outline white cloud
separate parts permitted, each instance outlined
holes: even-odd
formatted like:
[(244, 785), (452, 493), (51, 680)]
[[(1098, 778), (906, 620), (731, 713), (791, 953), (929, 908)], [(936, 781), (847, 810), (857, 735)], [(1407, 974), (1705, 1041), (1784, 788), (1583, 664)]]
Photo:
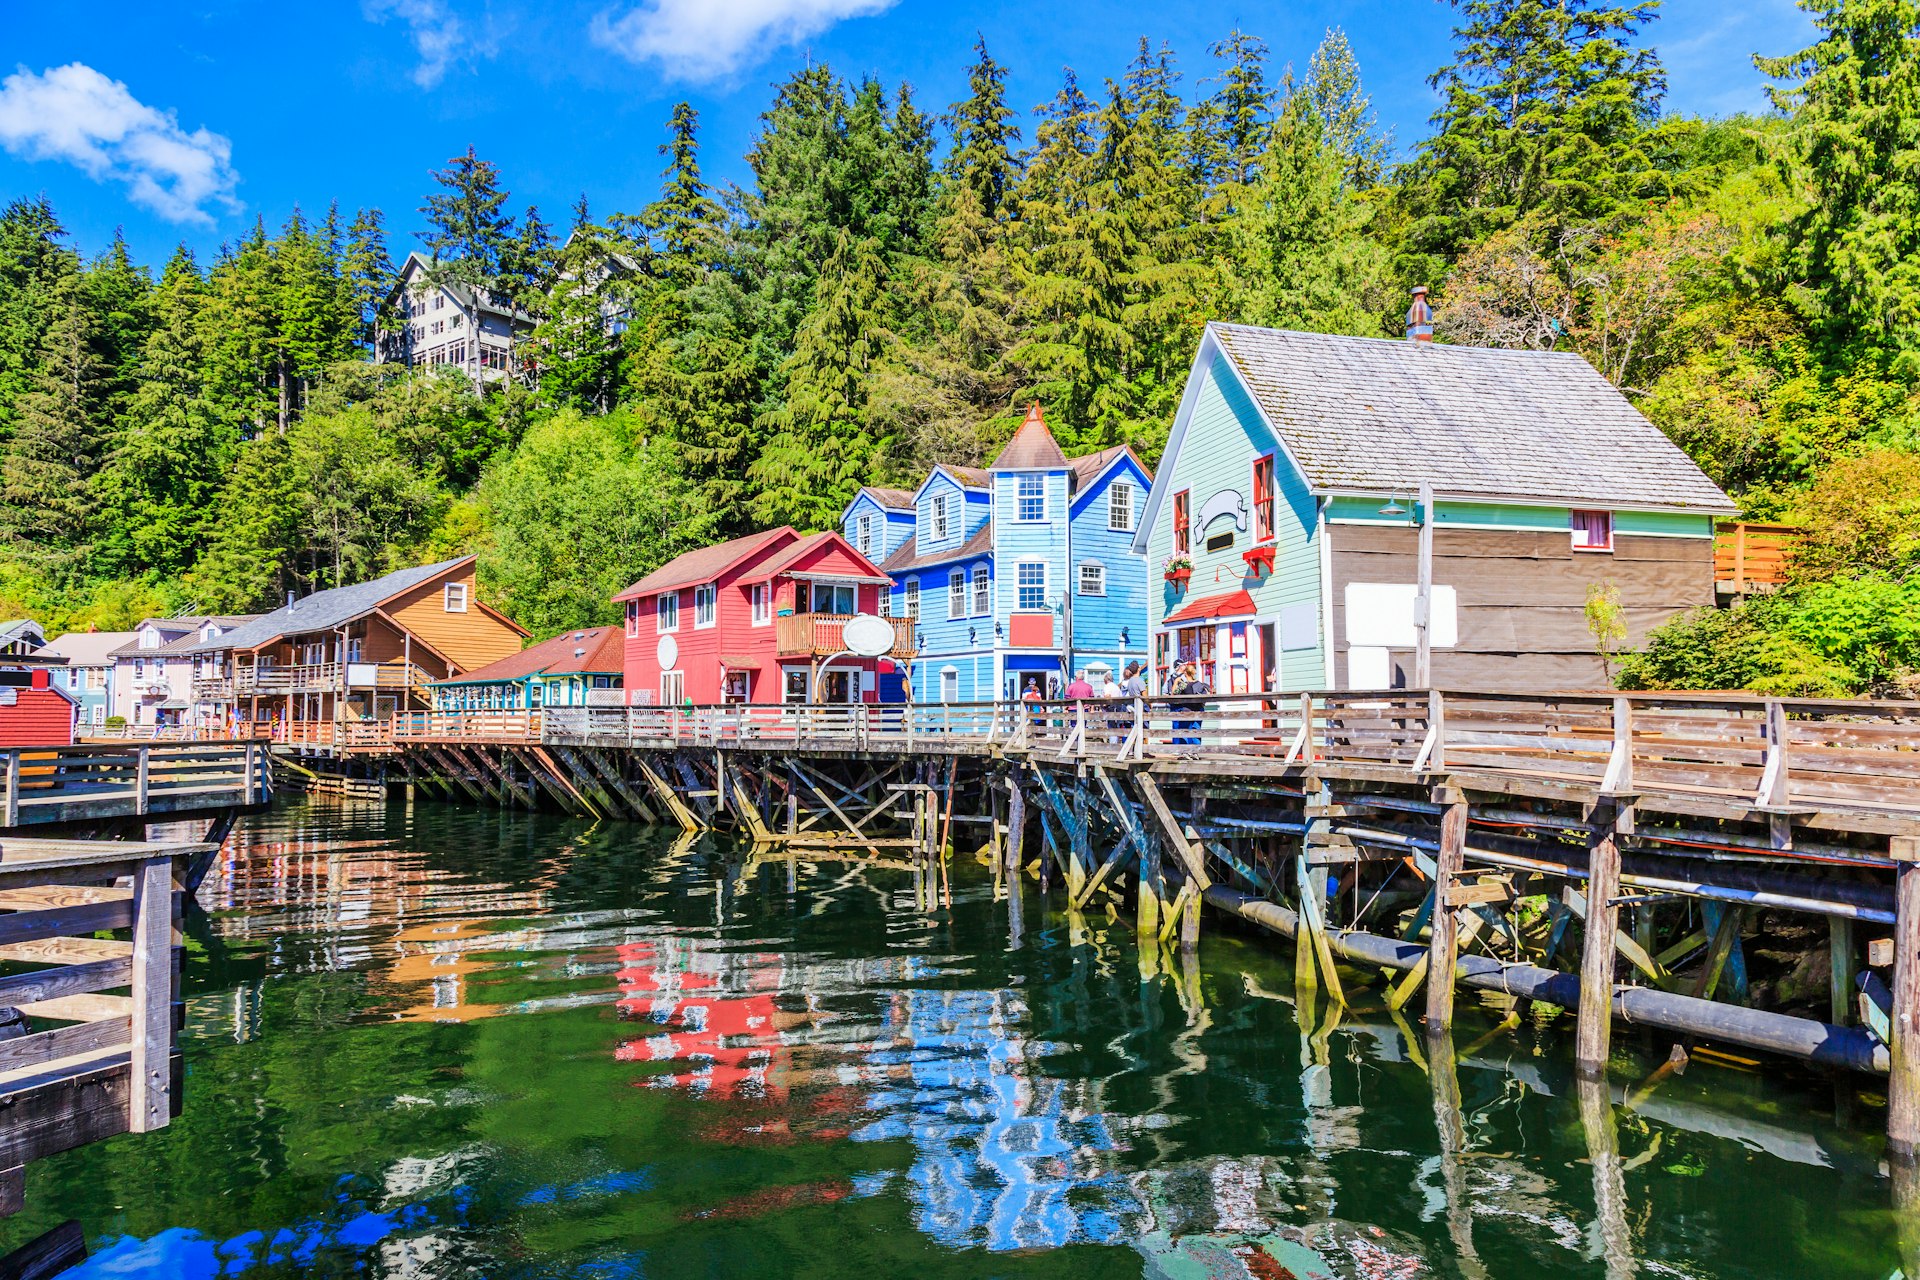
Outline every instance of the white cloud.
[(775, 48), (809, 38), (845, 19), (879, 14), (892, 7), (896, 0), (646, 0), (619, 15), (604, 11), (593, 20), (592, 35), (595, 42), (632, 61), (657, 63), (669, 78), (697, 82), (724, 78), (758, 61)]
[(471, 57), (491, 57), (496, 49), (490, 37), (474, 35), (459, 15), (453, 12), (443, 0), (364, 0), (363, 11), (370, 20), (383, 23), (390, 17), (397, 17), (407, 25), (420, 62), (411, 75), (415, 83), (426, 90), (436, 87), (453, 64)]
[(75, 63), (34, 74), (22, 66), (0, 83), (0, 143), (12, 154), (34, 160), (60, 160), (76, 165), (95, 180), (126, 183), (131, 199), (173, 222), (210, 223), (209, 203), (234, 211), (240, 207), (232, 192), (240, 178), (231, 165), (231, 141), (202, 127), (190, 133), (181, 127), (175, 114), (140, 103), (124, 85), (83, 64)]

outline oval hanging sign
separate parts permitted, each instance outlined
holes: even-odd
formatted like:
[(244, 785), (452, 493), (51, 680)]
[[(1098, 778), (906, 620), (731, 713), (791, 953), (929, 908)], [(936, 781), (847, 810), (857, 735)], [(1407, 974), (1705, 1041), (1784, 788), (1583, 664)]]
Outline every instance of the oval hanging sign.
[(878, 657), (889, 652), (894, 646), (894, 629), (887, 619), (863, 613), (852, 616), (842, 626), (842, 643), (847, 650), (860, 657), (867, 658)]
[(677, 642), (673, 636), (669, 634), (660, 636), (656, 650), (657, 662), (662, 671), (671, 670), (677, 661)]

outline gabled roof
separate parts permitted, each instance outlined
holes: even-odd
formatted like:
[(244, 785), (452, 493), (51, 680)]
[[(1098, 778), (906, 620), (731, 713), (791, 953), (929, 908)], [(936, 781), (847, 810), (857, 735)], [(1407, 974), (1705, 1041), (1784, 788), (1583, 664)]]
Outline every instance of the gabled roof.
[(624, 636), (621, 627), (604, 626), (566, 632), (490, 664), (437, 684), (497, 683), (524, 679), (536, 675), (613, 674), (622, 672), (624, 660)]
[[(151, 627), (165, 636), (175, 637), (153, 647), (143, 648), (138, 645), (138, 631), (127, 633), (129, 638), (113, 651), (115, 656), (143, 656), (184, 653), (193, 649), (198, 643), (198, 631), (210, 621), (219, 624), (224, 632), (229, 632), (260, 615), (195, 615), (164, 619), (146, 619), (139, 625), (142, 629)], [(217, 643), (207, 645), (209, 649), (226, 647)]]
[(856, 497), (865, 495), (884, 510), (895, 511), (910, 511), (915, 507), (914, 492), (899, 488), (869, 485), (862, 487)]
[(928, 566), (973, 558), (992, 552), (993, 525), (990, 518), (961, 545), (955, 548), (923, 554), (918, 553), (917, 536), (911, 537), (882, 563), (881, 569), (890, 576)]
[(320, 591), (244, 623), (215, 638), (186, 646), (184, 652), (206, 652), (257, 648), (282, 637), (333, 629), (372, 613), (384, 603), (424, 583), (471, 562), (475, 557), (468, 555), (441, 562), (399, 570), (367, 582)]
[(989, 467), (989, 471), (1053, 469), (1065, 468), (1069, 463), (1046, 424), (1039, 404), (1034, 402), (1021, 426)]
[[(531, 314), (516, 304), (501, 305), (491, 297), (481, 297), (464, 282), (450, 281), (436, 282), (436, 287), (442, 288), (465, 306), (511, 316), (514, 320), (529, 323), (533, 322)], [(418, 272), (431, 272), (436, 264), (430, 258), (416, 250), (409, 253), (395, 277), (395, 282), (388, 292), (387, 301), (392, 302), (406, 286), (411, 274)]]
[(44, 642), (44, 631), (38, 622), (32, 619), (0, 620), (0, 644), (10, 643), (25, 636), (30, 632)]
[(790, 526), (783, 526), (685, 552), (669, 561), (613, 597), (615, 602), (648, 597), (665, 591), (711, 581), (790, 541), (799, 539), (798, 533)]
[(68, 632), (56, 638), (38, 652), (38, 656), (53, 655), (66, 657), (69, 666), (102, 666), (111, 664), (115, 650), (136, 640), (137, 632), (95, 632)]
[(863, 581), (882, 583), (888, 582), (886, 575), (836, 531), (829, 530), (808, 535), (793, 543), (777, 550), (769, 557), (754, 565), (750, 573), (741, 577), (743, 583), (764, 581), (791, 569), (807, 556), (829, 544), (836, 544), (866, 572), (860, 576)]
[[(1316, 494), (1355, 491), (1411, 494), (1425, 481), (1443, 496), (1615, 508), (1648, 507), (1732, 514), (1736, 506), (1693, 462), (1584, 359), (1573, 353), (1511, 350), (1317, 334), (1214, 323), (1202, 343), (1215, 343)], [(1177, 434), (1190, 409), (1183, 403)]]

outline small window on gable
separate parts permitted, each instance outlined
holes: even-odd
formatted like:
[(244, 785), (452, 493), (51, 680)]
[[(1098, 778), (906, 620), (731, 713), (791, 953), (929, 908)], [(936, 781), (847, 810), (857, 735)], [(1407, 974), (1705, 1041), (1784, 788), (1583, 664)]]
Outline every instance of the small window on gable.
[(1021, 474), (1017, 481), (1016, 519), (1021, 522), (1044, 522), (1047, 518), (1047, 499), (1044, 474)]
[(945, 541), (949, 537), (950, 527), (948, 495), (943, 493), (933, 496), (931, 509), (933, 526), (932, 541), (937, 543)]
[(457, 582), (445, 584), (443, 594), (443, 606), (446, 613), (465, 613), (468, 607), (467, 584)]
[(1131, 531), (1133, 527), (1133, 485), (1116, 481), (1109, 488), (1109, 529), (1116, 531)]
[(864, 555), (870, 554), (872, 550), (872, 517), (868, 514), (861, 514), (857, 520), (857, 548)]
[(1572, 543), (1574, 550), (1603, 552), (1612, 550), (1613, 543), (1612, 516), (1609, 511), (1575, 510), (1570, 513), (1572, 534)]

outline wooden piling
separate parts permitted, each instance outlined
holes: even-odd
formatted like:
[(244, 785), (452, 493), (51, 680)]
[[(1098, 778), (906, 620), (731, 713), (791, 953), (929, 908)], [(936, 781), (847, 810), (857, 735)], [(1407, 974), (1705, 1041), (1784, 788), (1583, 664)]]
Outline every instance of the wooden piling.
[(1889, 848), (1896, 861), (1896, 886), (1890, 1058), (1888, 1093), (1888, 1156), (1896, 1162), (1910, 1164), (1920, 1161), (1920, 1043), (1915, 1040), (1920, 1027), (1920, 837), (1893, 837)]
[(1582, 1075), (1603, 1075), (1610, 1050), (1615, 941), (1617, 931), (1620, 858), (1617, 837), (1621, 809), (1609, 800), (1591, 805), (1588, 816), (1589, 868), (1576, 1037), (1576, 1068)]
[(1457, 911), (1453, 896), (1463, 870), (1469, 811), (1469, 806), (1461, 793), (1448, 786), (1434, 789), (1433, 800), (1444, 805), (1436, 863), (1427, 984), (1426, 1024), (1429, 1034), (1450, 1028), (1454, 1011), (1455, 969), (1458, 942)]

